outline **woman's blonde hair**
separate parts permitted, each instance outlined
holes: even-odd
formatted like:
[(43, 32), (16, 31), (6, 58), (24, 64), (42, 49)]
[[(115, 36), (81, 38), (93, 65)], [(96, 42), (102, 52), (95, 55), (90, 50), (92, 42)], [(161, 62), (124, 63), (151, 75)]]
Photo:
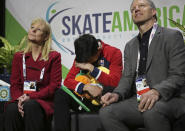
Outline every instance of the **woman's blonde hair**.
[[(51, 47), (52, 39), (51, 35), (52, 35), (51, 27), (50, 27), (49, 23), (44, 20), (45, 19), (39, 18), (37, 18), (33, 20), (31, 24), (31, 26), (38, 22), (43, 24), (44, 26), (44, 33), (46, 33), (46, 37), (48, 37), (48, 39), (44, 42), (41, 56), (40, 60), (48, 61), (47, 60), (49, 59), (49, 55), (50, 51), (52, 51)], [(25, 39), (27, 44), (23, 52), (24, 52), (24, 54), (32, 51), (31, 42), (27, 39)]]

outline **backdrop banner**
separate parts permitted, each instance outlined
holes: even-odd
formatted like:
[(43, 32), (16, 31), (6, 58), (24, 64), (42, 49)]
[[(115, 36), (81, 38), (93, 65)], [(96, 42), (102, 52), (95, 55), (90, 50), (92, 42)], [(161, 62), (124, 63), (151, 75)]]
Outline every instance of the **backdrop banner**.
[[(100, 39), (106, 43), (119, 48), (123, 52), (126, 43), (131, 39), (138, 34), (138, 30), (131, 19), (130, 7), (132, 0), (67, 0), (57, 0), (59, 1), (51, 0), (6, 0), (6, 38), (13, 43), (19, 42), (29, 28), (31, 22), (34, 18), (41, 17), (48, 21), (51, 25), (53, 33), (52, 32), (53, 44), (53, 48), (61, 53), (62, 57), (63, 73), (64, 78), (71, 66), (75, 56), (73, 43), (76, 38), (80, 35), (86, 33), (90, 33), (94, 35), (97, 39)], [(185, 0), (153, 0), (156, 5), (157, 9), (158, 24), (164, 27), (174, 28), (177, 29), (168, 19), (169, 18), (174, 20), (181, 24), (185, 25)]]

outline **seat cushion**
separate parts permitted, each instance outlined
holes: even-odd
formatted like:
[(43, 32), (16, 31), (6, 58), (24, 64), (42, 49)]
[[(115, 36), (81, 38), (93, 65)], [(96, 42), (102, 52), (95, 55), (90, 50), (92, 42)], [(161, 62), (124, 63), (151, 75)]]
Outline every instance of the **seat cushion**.
[(72, 113), (71, 118), (71, 131), (104, 131), (100, 123), (100, 119), (97, 113)]

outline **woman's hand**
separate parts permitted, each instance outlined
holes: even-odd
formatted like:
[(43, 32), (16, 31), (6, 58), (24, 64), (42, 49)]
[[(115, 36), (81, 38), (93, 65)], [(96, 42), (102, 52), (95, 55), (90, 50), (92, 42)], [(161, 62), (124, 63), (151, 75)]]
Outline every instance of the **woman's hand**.
[(23, 105), (26, 100), (27, 102), (30, 98), (28, 95), (24, 94), (17, 99), (18, 101), (18, 110), (20, 113), (23, 118), (24, 116)]

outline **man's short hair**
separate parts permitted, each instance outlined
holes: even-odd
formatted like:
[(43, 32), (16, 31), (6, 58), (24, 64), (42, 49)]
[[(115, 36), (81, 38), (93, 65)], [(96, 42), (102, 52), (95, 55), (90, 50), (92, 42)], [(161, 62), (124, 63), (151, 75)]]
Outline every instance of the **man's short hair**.
[[(153, 1), (151, 0), (147, 0), (149, 4), (152, 9), (156, 10), (156, 7)], [(155, 13), (154, 17), (156, 20), (157, 22), (157, 17)]]
[[(156, 10), (156, 7), (153, 1), (151, 0), (146, 0), (149, 4), (152, 9)], [(157, 16), (155, 14), (154, 17), (156, 20), (157, 22)], [(131, 6), (132, 6), (134, 0), (133, 0)]]
[(149, 3), (151, 7), (152, 8), (156, 10), (156, 7), (153, 1), (151, 0), (147, 0)]
[(75, 40), (74, 44), (76, 57), (76, 61), (80, 63), (90, 62), (89, 61), (89, 59), (94, 56), (95, 56), (98, 51), (98, 42), (95, 37), (89, 34), (85, 34), (81, 36)]

